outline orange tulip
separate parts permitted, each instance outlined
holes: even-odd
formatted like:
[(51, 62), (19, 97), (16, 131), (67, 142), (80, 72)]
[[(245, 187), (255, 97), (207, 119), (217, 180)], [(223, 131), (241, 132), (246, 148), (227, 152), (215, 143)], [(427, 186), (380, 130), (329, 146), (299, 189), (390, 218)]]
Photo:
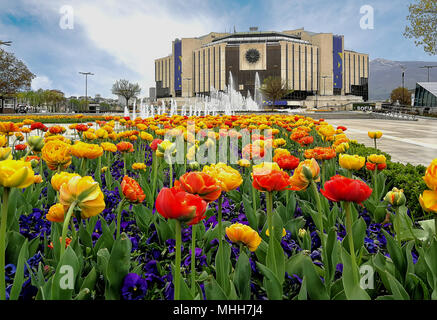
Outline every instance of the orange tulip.
[(181, 176), (178, 181), (175, 182), (175, 186), (179, 186), (185, 191), (189, 193), (198, 195), (207, 202), (211, 202), (217, 200), (221, 193), (221, 187), (214, 178), (207, 174), (203, 172), (189, 172)]
[(137, 203), (143, 202), (145, 198), (145, 195), (142, 189), (138, 183), (133, 179), (127, 176), (124, 176), (121, 185), (122, 192), (126, 199), (130, 201), (130, 202)]

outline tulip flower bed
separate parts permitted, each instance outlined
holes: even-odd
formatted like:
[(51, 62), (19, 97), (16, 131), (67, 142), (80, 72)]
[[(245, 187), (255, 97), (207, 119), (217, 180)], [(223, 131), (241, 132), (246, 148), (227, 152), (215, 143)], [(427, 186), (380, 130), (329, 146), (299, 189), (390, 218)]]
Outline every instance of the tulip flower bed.
[[(437, 158), (418, 179), (424, 186), (418, 199), (406, 197), (394, 174), (386, 176), (388, 157), (376, 148), (380, 133), (368, 133), (376, 147), (362, 150), (363, 146), (348, 138), (346, 127), (334, 128), (323, 120), (291, 115), (256, 115), (189, 117), (163, 115), (145, 119), (108, 117), (95, 123), (71, 125), (73, 136), (65, 136), (65, 129), (28, 120), (18, 123), (0, 122), (0, 189), (2, 198), (0, 222), (0, 300), (119, 300), (223, 300), (264, 300), (437, 299), (437, 238)], [(424, 208), (412, 216), (408, 206)]]
[(16, 123), (20, 123), (26, 120), (30, 120), (47, 124), (56, 123), (82, 123), (98, 121), (105, 121), (105, 118), (108, 119), (108, 116), (102, 115), (95, 115), (97, 114), (92, 115), (88, 114), (88, 115), (81, 114), (71, 115), (64, 115), (55, 114), (51, 115), (3, 115), (0, 117), (0, 121), (8, 121)]

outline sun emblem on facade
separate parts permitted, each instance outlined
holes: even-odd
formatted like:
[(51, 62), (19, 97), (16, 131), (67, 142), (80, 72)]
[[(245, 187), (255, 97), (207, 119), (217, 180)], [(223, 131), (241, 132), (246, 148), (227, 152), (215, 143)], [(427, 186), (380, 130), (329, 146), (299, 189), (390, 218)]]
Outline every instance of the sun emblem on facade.
[(260, 56), (260, 54), (258, 50), (253, 48), (248, 50), (247, 49), (245, 56), (246, 60), (250, 63), (255, 63), (259, 60)]

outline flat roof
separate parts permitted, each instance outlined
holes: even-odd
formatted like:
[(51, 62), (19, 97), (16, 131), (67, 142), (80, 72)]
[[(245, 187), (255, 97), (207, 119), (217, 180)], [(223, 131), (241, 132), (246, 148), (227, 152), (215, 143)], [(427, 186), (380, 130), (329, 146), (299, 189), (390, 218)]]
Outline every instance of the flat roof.
[(417, 84), (433, 94), (433, 95), (437, 96), (437, 82), (418, 82)]

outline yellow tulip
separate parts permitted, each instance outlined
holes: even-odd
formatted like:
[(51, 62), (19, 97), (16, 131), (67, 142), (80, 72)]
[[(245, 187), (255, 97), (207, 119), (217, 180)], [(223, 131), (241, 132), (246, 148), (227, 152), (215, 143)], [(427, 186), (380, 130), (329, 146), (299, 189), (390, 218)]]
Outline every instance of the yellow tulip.
[(437, 213), (437, 191), (427, 190), (425, 190), (421, 196), (419, 198), (419, 202), (425, 212)]
[(231, 241), (238, 244), (242, 243), (249, 248), (250, 251), (255, 251), (258, 247), (262, 240), (258, 233), (250, 227), (239, 223), (236, 223), (225, 229), (226, 234)]
[[(286, 234), (286, 231), (284, 227), (282, 231), (282, 236), (283, 238)], [(270, 234), (269, 229), (266, 230), (266, 234), (269, 238)], [(272, 229), (274, 228), (273, 226)]]
[(222, 191), (227, 192), (235, 189), (239, 187), (243, 181), (241, 176), (239, 172), (231, 167), (225, 164), (220, 162), (220, 163), (209, 165), (211, 166), (204, 166), (202, 171), (206, 173), (215, 178), (221, 187)]
[(349, 170), (360, 170), (365, 164), (365, 158), (357, 155), (340, 154), (339, 157), (339, 165), (343, 168)]
[(169, 153), (173, 154), (177, 151), (175, 150), (174, 150), (176, 146), (175, 144), (168, 140), (165, 140), (159, 144), (157, 149), (156, 152), (156, 156), (163, 158), (166, 152)]
[(132, 165), (132, 169), (135, 170), (145, 170), (147, 166), (145, 165), (147, 164), (141, 163), (135, 163), (133, 164)]
[(250, 165), (250, 161), (246, 159), (242, 159), (238, 160), (238, 165), (241, 167), (249, 167)]
[(100, 188), (98, 183), (89, 176), (82, 177), (78, 176), (75, 176), (65, 183), (61, 185), (60, 192), (60, 202), (66, 211), (74, 202), (81, 210), (81, 217), (84, 219), (97, 215), (105, 209), (104, 196)]
[(429, 189), (436, 191), (437, 191), (437, 158), (435, 159), (434, 159), (428, 167), (423, 178), (425, 182)]
[(40, 152), (44, 145), (44, 140), (42, 137), (38, 136), (31, 136), (27, 139), (27, 143), (33, 152)]
[(272, 171), (275, 170), (280, 171), (282, 170), (276, 162), (263, 162), (261, 163), (253, 166), (252, 171), (253, 169), (253, 173), (251, 174), (259, 175), (263, 175), (268, 174)]
[(345, 153), (349, 148), (349, 144), (346, 142), (344, 142), (340, 144), (335, 147), (335, 151), (340, 154)]
[(369, 131), (368, 134), (369, 138), (374, 139), (380, 139), (382, 136), (383, 135), (381, 131), (377, 131), (375, 132)]
[(117, 152), (117, 148), (115, 144), (108, 142), (102, 142), (100, 145), (103, 149), (105, 151), (115, 153), (113, 152)]
[(5, 160), (0, 162), (0, 185), (7, 188), (25, 188), (29, 186), (34, 183), (34, 172), (32, 169), (30, 162), (26, 162), (21, 160)]
[(7, 160), (7, 159), (11, 160), (12, 159), (11, 148), (12, 147), (3, 147), (1, 148), (0, 149), (0, 161)]
[(57, 170), (58, 168), (63, 169), (67, 168), (71, 163), (71, 153), (70, 148), (72, 147), (68, 144), (59, 140), (54, 140), (46, 143), (42, 149), (41, 148), (42, 154), (43, 159), (51, 170)]
[(79, 158), (95, 159), (103, 155), (103, 148), (96, 144), (91, 144), (78, 141), (76, 144), (71, 147), (71, 154)]
[(7, 139), (5, 135), (1, 134), (0, 137), (0, 147), (4, 147), (7, 143)]
[(309, 185), (313, 181), (317, 182), (320, 181), (320, 168), (316, 160), (313, 158), (301, 162), (294, 172), (292, 177), (290, 179), (290, 186), (292, 190), (298, 191), (305, 190)]
[(108, 138), (108, 133), (105, 129), (101, 128), (97, 130), (96, 129), (95, 136), (100, 139), (104, 139)]
[(374, 164), (381, 164), (386, 163), (386, 157), (383, 155), (371, 154), (373, 155), (369, 155), (367, 158), (368, 161)]
[(140, 137), (142, 140), (151, 141), (153, 140), (153, 136), (150, 134), (146, 132), (142, 131), (140, 133)]
[(63, 222), (64, 220), (65, 210), (63, 205), (59, 203), (58, 203), (51, 206), (46, 216), (46, 218), (48, 221), (55, 222)]
[(51, 179), (51, 184), (53, 188), (55, 191), (59, 191), (61, 186), (66, 182), (67, 182), (72, 178), (79, 175), (75, 173), (62, 172), (54, 174)]

